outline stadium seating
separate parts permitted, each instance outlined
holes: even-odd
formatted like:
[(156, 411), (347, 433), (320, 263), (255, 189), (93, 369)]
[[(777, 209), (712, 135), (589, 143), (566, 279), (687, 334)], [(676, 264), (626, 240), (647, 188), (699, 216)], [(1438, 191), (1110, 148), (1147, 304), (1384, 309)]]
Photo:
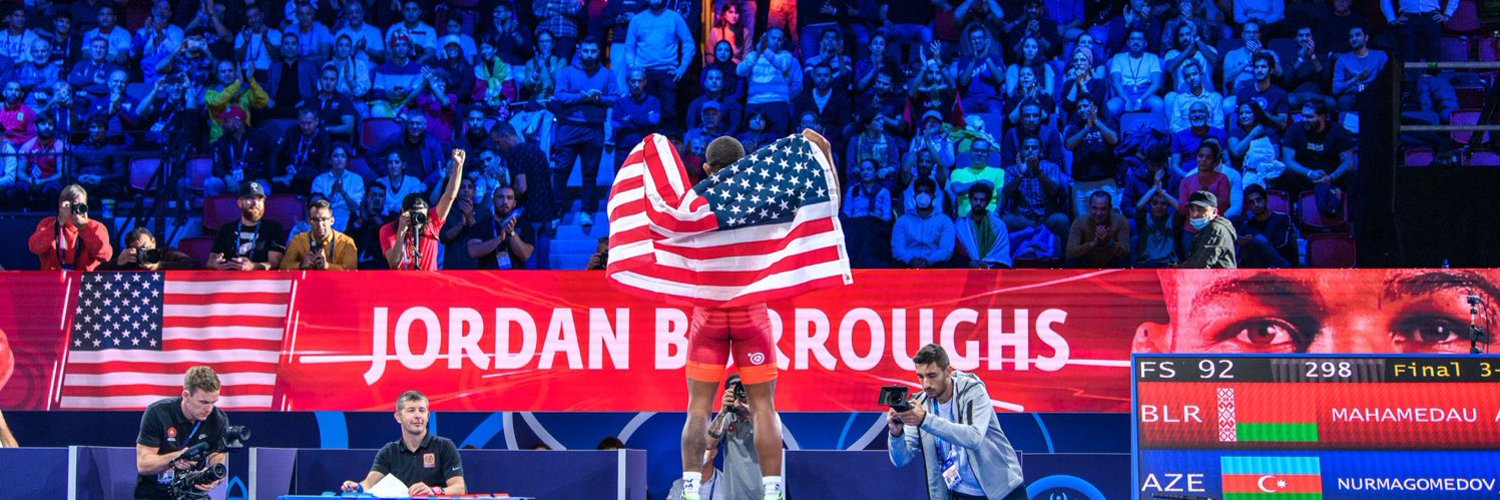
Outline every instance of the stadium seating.
[(1434, 160), (1434, 151), (1424, 148), (1415, 148), (1405, 151), (1405, 157), (1404, 166), (1411, 167), (1424, 167), (1431, 166)]
[(1279, 190), (1267, 190), (1266, 194), (1269, 209), (1275, 212), (1290, 214), (1292, 213), (1291, 201), (1287, 192)]
[(361, 150), (367, 151), (379, 144), (401, 132), (401, 125), (397, 120), (390, 118), (366, 118), (360, 122), (358, 137), (359, 146)]
[(211, 157), (207, 156), (193, 156), (188, 159), (187, 164), (187, 171), (189, 182), (189, 188), (196, 191), (203, 191), (206, 179), (212, 176), (213, 168), (213, 162)]
[(218, 231), (223, 225), (236, 220), (240, 218), (237, 195), (218, 195), (209, 197), (205, 200), (202, 220), (205, 234), (212, 234)]
[(1469, 38), (1464, 36), (1448, 36), (1442, 38), (1440, 43), (1441, 59), (1445, 61), (1465, 61), (1470, 59), (1472, 47)]
[(1355, 242), (1352, 236), (1346, 233), (1319, 233), (1307, 235), (1308, 245), (1308, 252), (1307, 261), (1309, 267), (1318, 268), (1350, 268), (1355, 266), (1356, 260), (1356, 251)]
[(1347, 229), (1348, 223), (1346, 218), (1348, 211), (1348, 205), (1347, 196), (1344, 200), (1344, 206), (1341, 212), (1344, 216), (1333, 218), (1325, 217), (1317, 208), (1316, 196), (1314, 191), (1305, 191), (1299, 196), (1298, 207), (1298, 221), (1306, 231), (1311, 233), (1340, 231)]
[(177, 246), (178, 250), (183, 252), (192, 258), (197, 265), (201, 266), (205, 266), (213, 245), (213, 238), (204, 236), (190, 237), (181, 239)]
[(305, 218), (305, 210), (303, 201), (296, 195), (287, 193), (272, 193), (265, 202), (265, 218), (277, 222), (285, 229), (289, 229)]
[(154, 157), (139, 157), (131, 160), (129, 166), (129, 179), (130, 187), (139, 191), (146, 191), (152, 187), (150, 185), (152, 178), (160, 167), (160, 158)]
[[(1450, 122), (1453, 125), (1478, 125), (1481, 111), (1473, 109), (1463, 110), (1455, 111), (1452, 115)], [(1463, 130), (1456, 130), (1450, 133), (1453, 139), (1461, 143), (1467, 143), (1472, 137), (1475, 132)]]

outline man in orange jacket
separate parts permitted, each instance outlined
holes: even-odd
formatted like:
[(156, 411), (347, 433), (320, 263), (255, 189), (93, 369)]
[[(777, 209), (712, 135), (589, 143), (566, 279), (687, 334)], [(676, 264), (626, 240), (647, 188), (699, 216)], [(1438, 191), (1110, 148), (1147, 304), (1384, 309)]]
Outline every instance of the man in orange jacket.
[(59, 195), (58, 215), (42, 219), (28, 241), (29, 250), (40, 258), (41, 270), (93, 270), (102, 263), (111, 260), (113, 253), (107, 226), (89, 218), (86, 190), (79, 185), (73, 184), (64, 188)]

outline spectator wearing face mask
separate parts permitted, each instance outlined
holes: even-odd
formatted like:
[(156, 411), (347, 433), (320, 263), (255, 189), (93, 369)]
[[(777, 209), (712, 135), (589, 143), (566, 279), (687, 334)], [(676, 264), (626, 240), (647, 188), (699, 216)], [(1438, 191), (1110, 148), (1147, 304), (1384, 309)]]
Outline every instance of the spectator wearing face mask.
[(897, 220), (892, 232), (892, 253), (895, 261), (901, 266), (918, 269), (942, 266), (951, 259), (956, 241), (955, 227), (951, 218), (935, 209), (936, 182), (926, 178), (914, 181), (915, 198), (913, 210), (906, 213)]
[(1177, 267), (1188, 269), (1233, 269), (1237, 267), (1235, 243), (1238, 238), (1234, 226), (1227, 218), (1220, 216), (1217, 208), (1219, 203), (1214, 193), (1207, 191), (1197, 191), (1188, 196), (1188, 223), (1195, 231), (1187, 256)]

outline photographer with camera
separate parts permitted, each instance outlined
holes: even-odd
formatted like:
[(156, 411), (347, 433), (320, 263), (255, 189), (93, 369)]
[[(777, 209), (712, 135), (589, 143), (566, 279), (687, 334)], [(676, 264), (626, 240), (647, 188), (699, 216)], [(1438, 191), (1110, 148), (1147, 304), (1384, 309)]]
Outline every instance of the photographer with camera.
[(428, 398), (419, 391), (409, 390), (398, 396), (395, 418), (401, 428), (401, 438), (380, 448), (365, 479), (358, 482), (345, 480), (340, 489), (345, 492), (363, 492), (373, 487), (387, 475), (391, 475), (409, 486), (411, 496), (424, 495), (461, 495), (467, 493), (461, 458), (453, 441), (429, 433), (428, 421), (430, 412)]
[(99, 266), (97, 270), (137, 270), (152, 271), (178, 269), (195, 269), (199, 267), (190, 256), (176, 249), (168, 247), (159, 247), (153, 234), (147, 227), (136, 227), (127, 233), (124, 241), (126, 245), (114, 259)]
[[(709, 450), (716, 450), (721, 440), (724, 445), (723, 479), (717, 488), (704, 486), (699, 491), (725, 489), (725, 498), (739, 499), (744, 498), (762, 498), (763, 490), (759, 453), (756, 445), (754, 423), (748, 393), (738, 373), (729, 376), (725, 383), (725, 389), (720, 412), (709, 425)], [(712, 458), (705, 458), (705, 470), (712, 469)], [(712, 497), (711, 492), (702, 496), (706, 500)]]
[(89, 217), (88, 194), (82, 186), (72, 183), (61, 190), (58, 201), (57, 215), (41, 219), (28, 242), (29, 250), (40, 258), (41, 270), (82, 270), (91, 271), (112, 258), (113, 252), (107, 226)]
[[(182, 396), (162, 399), (148, 406), (143, 415), (136, 445), (136, 467), (139, 474), (134, 494), (136, 500), (164, 499), (203, 496), (221, 483), (223, 469), (219, 467), (227, 463), (226, 440), (229, 423), (226, 413), (216, 406), (220, 398), (221, 383), (215, 372), (208, 366), (194, 366), (185, 373)], [(191, 480), (191, 484), (182, 484), (182, 480)]]
[(317, 199), (309, 203), (307, 219), (310, 225), (310, 230), (300, 233), (293, 237), (288, 245), (288, 251), (281, 263), (281, 269), (286, 270), (302, 269), (307, 270), (353, 270), (358, 268), (358, 253), (354, 240), (345, 234), (333, 229), (334, 219), (329, 200)]
[[(700, 500), (749, 499), (762, 498), (762, 483), (756, 479), (760, 476), (760, 468), (747, 392), (738, 374), (733, 374), (724, 382), (724, 393), (720, 412), (709, 425), (705, 451), (702, 462), (698, 493)], [(685, 479), (677, 479), (667, 497), (668, 500), (683, 500)], [(722, 473), (714, 464), (721, 442), (725, 443), (725, 455)]]
[(402, 211), (397, 220), (383, 225), (380, 229), (380, 240), (385, 257), (391, 269), (437, 271), (437, 258), (440, 232), (457, 197), (463, 177), (463, 169), (466, 153), (460, 149), (452, 149), (447, 184), (436, 206), (430, 208), (421, 193), (412, 193), (403, 198), (401, 207)]
[(923, 392), (908, 400), (903, 386), (886, 387), (881, 390), (881, 403), (892, 406), (888, 413), (889, 438), (888, 447), (891, 460), (896, 467), (903, 467), (919, 454), (925, 469), (929, 495), (932, 500), (981, 499), (1022, 500), (1027, 498), (1020, 464), (1014, 449), (1000, 427), (994, 408), (984, 383), (977, 375), (957, 370), (950, 366), (947, 353), (941, 345), (927, 344), (912, 358)]

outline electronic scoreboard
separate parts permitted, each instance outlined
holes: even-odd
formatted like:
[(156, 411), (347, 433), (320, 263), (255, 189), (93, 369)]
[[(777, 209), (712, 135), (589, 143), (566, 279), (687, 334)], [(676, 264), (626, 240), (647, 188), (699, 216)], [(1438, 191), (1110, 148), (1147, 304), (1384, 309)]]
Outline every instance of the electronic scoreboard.
[(1500, 357), (1436, 355), (1146, 355), (1133, 355), (1133, 441), (1135, 488), (1137, 498), (1210, 499), (1424, 498), (1496, 498), (1500, 493)]

